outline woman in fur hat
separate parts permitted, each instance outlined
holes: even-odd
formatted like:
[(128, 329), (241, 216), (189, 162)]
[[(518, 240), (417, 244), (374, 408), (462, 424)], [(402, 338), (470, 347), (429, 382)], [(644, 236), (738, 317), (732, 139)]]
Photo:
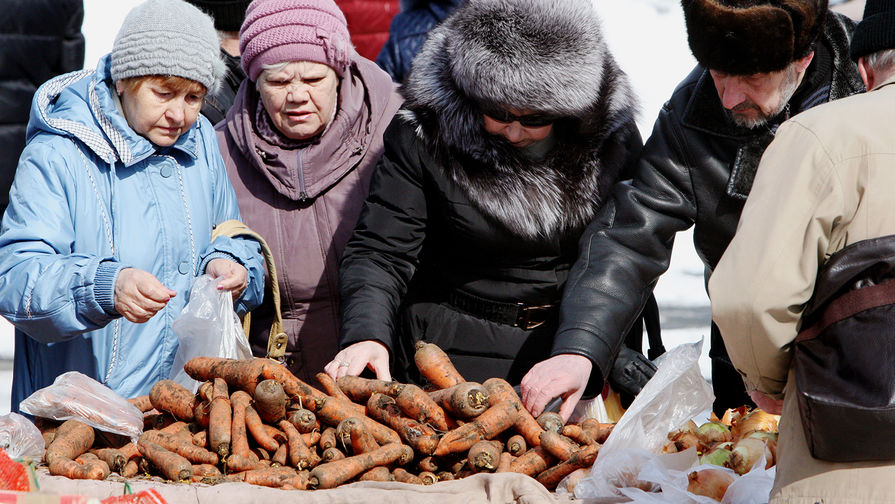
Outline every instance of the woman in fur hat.
[[(414, 343), (419, 340), (435, 343), (447, 352), (460, 372), (471, 381), (500, 376), (517, 385), (532, 365), (550, 356), (557, 319), (557, 307), (568, 272), (577, 254), (577, 240), (612, 186), (640, 149), (641, 140), (634, 121), (636, 102), (628, 80), (607, 49), (590, 0), (544, 2), (537, 0), (472, 0), (433, 31), (414, 63), (404, 92), (406, 104), (385, 133), (385, 152), (376, 169), (365, 208), (344, 254), (340, 272), (342, 313), (341, 350), (325, 369), (333, 376), (357, 375), (369, 366), (380, 379), (415, 379), (413, 361)], [(567, 419), (581, 394), (565, 402), (561, 412)], [(568, 354), (570, 366), (590, 364), (582, 355)]]

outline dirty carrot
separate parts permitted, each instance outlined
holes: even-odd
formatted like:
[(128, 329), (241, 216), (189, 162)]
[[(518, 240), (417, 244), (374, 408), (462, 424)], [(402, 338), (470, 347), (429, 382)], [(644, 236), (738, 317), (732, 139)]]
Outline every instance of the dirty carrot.
[(348, 435), (353, 454), (360, 454), (369, 452), (379, 448), (379, 446), (370, 434), (366, 432), (361, 421), (359, 419), (349, 423), (348, 430)]
[(208, 444), (208, 430), (201, 430), (191, 436), (191, 440), (192, 444), (201, 448), (206, 448), (207, 450)]
[(541, 442), (540, 446), (560, 461), (565, 461), (570, 459), (573, 454), (579, 449), (573, 445), (565, 438), (560, 434), (552, 430), (545, 430), (541, 435)]
[(128, 402), (137, 407), (140, 411), (144, 413), (153, 409), (153, 406), (148, 395), (142, 395), (137, 397), (128, 399)]
[(576, 451), (575, 451), (569, 459), (542, 472), (537, 476), (537, 480), (550, 490), (554, 489), (564, 477), (579, 469), (591, 466), (594, 462), (598, 454), (600, 445), (588, 445)]
[(455, 479), (455, 478), (454, 474), (449, 471), (439, 471), (436, 475), (439, 481), (450, 481)]
[(178, 454), (165, 449), (156, 443), (146, 440), (146, 432), (140, 438), (138, 445), (143, 457), (159, 470), (160, 470), (165, 477), (175, 482), (190, 479), (192, 475), (192, 466), (188, 460), (182, 456)]
[(243, 390), (252, 394), (260, 381), (264, 379), (261, 375), (265, 368), (273, 366), (279, 366), (268, 359), (258, 358), (240, 360), (214, 357), (195, 357), (185, 363), (184, 370), (190, 377), (198, 381), (208, 381), (219, 377), (224, 379), (231, 388)]
[(403, 385), (394, 381), (387, 381), (375, 379), (370, 379), (357, 376), (344, 376), (336, 380), (337, 387), (342, 391), (344, 395), (352, 401), (363, 404), (367, 401), (372, 394), (377, 392), (385, 395), (394, 396), (398, 393)]
[(427, 471), (423, 471), (418, 474), (419, 479), (421, 480), (423, 485), (431, 485), (439, 481), (437, 476), (433, 472)]
[(237, 473), (244, 471), (261, 468), (263, 466), (256, 455), (250, 451), (246, 454), (237, 453), (233, 453), (228, 456), (226, 460), (226, 470), (228, 474)]
[(253, 394), (255, 403), (254, 407), (262, 420), (266, 423), (273, 424), (284, 418), (286, 414), (287, 398), (282, 385), (275, 380), (268, 380), (260, 381), (255, 389)]
[(219, 469), (215, 465), (207, 464), (196, 464), (192, 466), (192, 473), (193, 477), (217, 479), (221, 478), (222, 474)]
[(259, 446), (269, 451), (273, 452), (278, 449), (279, 443), (268, 433), (260, 416), (252, 406), (245, 406), (245, 422), (247, 428)]
[(255, 469), (242, 472), (229, 476), (228, 479), (232, 480), (241, 481), (255, 485), (278, 488), (285, 483), (290, 482), (298, 474), (295, 469), (288, 467), (269, 467), (267, 468)]
[(288, 451), (288, 443), (284, 442), (279, 447), (274, 453), (271, 458), (272, 464), (277, 464), (284, 467), (287, 463)]
[(321, 436), (319, 443), (321, 449), (325, 449), (333, 447), (338, 447), (337, 442), (336, 433), (336, 429), (333, 427), (328, 427), (322, 431)]
[(587, 418), (580, 423), (582, 430), (595, 440), (596, 443), (605, 443), (614, 428), (615, 424), (611, 423), (602, 423), (593, 418)]
[(238, 454), (243, 457), (247, 457), (251, 458), (250, 451), (245, 423), (245, 414), (246, 406), (250, 403), (251, 399), (246, 392), (238, 390), (231, 394), (230, 402), (233, 414), (231, 422), (231, 444), (230, 448), (231, 454)]
[[(319, 421), (335, 426), (344, 419), (353, 416), (358, 416), (356, 405), (350, 402), (334, 398), (326, 395), (325, 397), (314, 402), (314, 410)], [(381, 445), (392, 443), (400, 443), (401, 439), (397, 432), (383, 424), (365, 416), (360, 418), (364, 423), (366, 428)]]
[(137, 475), (139, 471), (140, 465), (142, 461), (142, 457), (136, 457), (128, 460), (120, 474), (122, 477), (129, 478)]
[(341, 389), (335, 380), (327, 374), (323, 372), (315, 374), (316, 379), (323, 389), (326, 394), (335, 397), (345, 400), (351, 400)]
[(416, 366), (422, 375), (433, 385), (438, 388), (448, 388), (466, 381), (456, 369), (450, 359), (444, 351), (436, 345), (422, 341), (416, 343), (416, 350), (414, 355), (414, 359)]
[(426, 471), (434, 473), (439, 470), (439, 465), (435, 458), (431, 456), (427, 456), (419, 460), (417, 464), (417, 468), (421, 471)]
[(301, 399), (302, 402), (313, 402), (327, 397), (326, 394), (311, 386), (294, 376), (285, 366), (278, 364), (274, 364), (268, 359), (264, 359), (268, 364), (262, 368), (262, 374), (263, 378), (277, 380), (282, 386), (287, 396), (293, 399)]
[(149, 396), (152, 406), (157, 410), (170, 413), (177, 419), (189, 421), (193, 420), (193, 409), (195, 405), (195, 395), (181, 385), (171, 380), (161, 380), (153, 385), (150, 391)]
[(394, 399), (379, 393), (374, 393), (367, 402), (367, 411), (370, 418), (381, 422), (397, 432), (402, 440), (421, 454), (426, 455), (432, 454), (438, 444), (438, 435), (432, 428), (413, 419), (403, 416)]
[(193, 444), (191, 438), (185, 439), (158, 431), (146, 431), (141, 437), (142, 440), (148, 441), (157, 444), (163, 448), (178, 454), (190, 461), (191, 463), (202, 464), (209, 464), (214, 465), (218, 463), (219, 459), (218, 455), (212, 452)]
[(506, 472), (510, 472), (511, 465), (515, 457), (509, 452), (502, 452), (498, 461), (497, 467), (495, 472), (499, 473)]
[(439, 457), (452, 453), (457, 453), (469, 450), (477, 441), (492, 439), (507, 429), (515, 425), (519, 416), (519, 409), (521, 405), (512, 401), (502, 401), (493, 405), (473, 421), (446, 433), (439, 442), (434, 454)]
[(506, 448), (509, 453), (514, 456), (522, 455), (527, 449), (527, 444), (524, 437), (518, 434), (515, 434), (508, 439), (506, 443)]
[(114, 448), (92, 448), (89, 453), (92, 453), (105, 462), (111, 470), (119, 474), (122, 474), (124, 467), (127, 462), (127, 460), (121, 450)]
[(102, 480), (106, 478), (111, 472), (108, 464), (104, 461), (98, 458), (98, 456), (90, 452), (85, 452), (74, 461), (79, 464), (80, 464), (84, 467), (86, 478), (84, 479)]
[(316, 415), (311, 411), (305, 408), (301, 408), (291, 411), (287, 418), (300, 432), (304, 433), (313, 431), (314, 429), (318, 427), (318, 423)]
[(394, 398), (397, 405), (405, 415), (420, 422), (429, 424), (436, 429), (441, 431), (445, 431), (449, 428), (444, 410), (424, 391), (418, 386), (411, 384), (405, 384)]
[(193, 420), (202, 427), (207, 428), (210, 423), (210, 401), (201, 400), (196, 402), (193, 409)]
[(353, 456), (319, 465), (311, 471), (309, 480), (308, 487), (314, 489), (318, 488), (323, 489), (333, 488), (345, 482), (374, 467), (397, 463), (401, 466), (411, 461), (413, 457), (413, 451), (409, 446), (397, 443), (392, 443), (383, 446), (371, 452)]
[(321, 457), (321, 462), (327, 462), (335, 460), (339, 460), (345, 458), (346, 456), (342, 451), (335, 447), (331, 447), (323, 450)]
[(305, 444), (310, 447), (312, 446), (316, 446), (321, 438), (321, 433), (318, 431), (314, 431), (307, 433), (301, 433), (301, 437)]
[(534, 477), (551, 466), (555, 459), (551, 454), (541, 447), (538, 446), (517, 457), (510, 465), (510, 471), (528, 475)]
[(488, 392), (490, 397), (490, 402), (492, 406), (497, 402), (504, 401), (510, 401), (518, 405), (519, 411), (519, 415), (514, 426), (515, 430), (524, 437), (528, 445), (532, 447), (540, 445), (540, 435), (543, 430), (532, 415), (522, 405), (521, 400), (512, 387), (505, 380), (498, 378), (490, 378), (482, 384)]
[(580, 424), (567, 424), (562, 428), (561, 434), (578, 443), (581, 445), (587, 445), (594, 444), (597, 442), (588, 433), (583, 430)]
[(501, 451), (501, 447), (498, 443), (491, 441), (483, 440), (475, 443), (469, 450), (467, 457), (469, 468), (474, 472), (494, 472), (499, 462)]
[(404, 469), (400, 467), (393, 468), (392, 474), (395, 481), (404, 483), (422, 485), (423, 481), (417, 476), (410, 473)]
[(564, 425), (562, 418), (557, 412), (542, 412), (536, 419), (541, 428), (559, 433), (562, 429)]
[(358, 477), (358, 481), (378, 481), (382, 482), (391, 481), (394, 479), (390, 470), (384, 466), (379, 466), (368, 470)]
[(281, 420), (279, 425), (286, 435), (288, 440), (289, 453), (289, 461), (291, 465), (300, 470), (308, 468), (311, 464), (312, 452), (301, 436), (297, 429), (289, 422), (285, 420)]
[(46, 450), (45, 459), (50, 466), (55, 459), (62, 459), (73, 460), (88, 450), (93, 444), (95, 436), (93, 427), (74, 419), (63, 422), (57, 429), (53, 441)]
[(230, 450), (232, 423), (232, 410), (229, 398), (227, 383), (223, 378), (218, 377), (214, 378), (213, 393), (213, 398), (210, 406), (208, 436), (209, 448), (223, 459), (229, 454)]
[(489, 405), (489, 395), (487, 391), (481, 384), (474, 382), (465, 382), (449, 388), (432, 391), (428, 393), (432, 399), (446, 411), (456, 418), (467, 419), (475, 417), (485, 411)]

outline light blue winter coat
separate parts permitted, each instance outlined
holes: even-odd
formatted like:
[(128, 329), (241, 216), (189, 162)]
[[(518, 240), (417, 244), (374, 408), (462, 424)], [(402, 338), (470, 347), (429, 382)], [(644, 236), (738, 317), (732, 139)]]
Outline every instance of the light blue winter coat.
[[(220, 238), (209, 244), (214, 224), (239, 217), (236, 199), (222, 161), (215, 132), (204, 116), (170, 148), (159, 148), (132, 130), (114, 104), (108, 56), (104, 57), (98, 70), (70, 73), (47, 82), (35, 93), (27, 135), (27, 145), (21, 156), (10, 195), (10, 203), (0, 228), (0, 314), (16, 326), (16, 338), (11, 409), (16, 412), (20, 401), (64, 372), (75, 369), (104, 383), (126, 398), (146, 394), (155, 382), (169, 377), (178, 341), (171, 325), (186, 303), (191, 282), (214, 257), (229, 257), (248, 268), (249, 286), (235, 305), (240, 314), (259, 305), (263, 292), (263, 260), (257, 243), (251, 240)], [(148, 271), (178, 294), (159, 312), (144, 324), (130, 323), (115, 312), (112, 290), (119, 271), (128, 266)]]

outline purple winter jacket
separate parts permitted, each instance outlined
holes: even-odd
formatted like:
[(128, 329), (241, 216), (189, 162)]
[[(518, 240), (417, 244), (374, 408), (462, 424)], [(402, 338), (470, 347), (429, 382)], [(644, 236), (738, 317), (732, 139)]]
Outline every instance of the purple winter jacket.
[[(261, 103), (253, 81), (244, 80), (225, 121), (215, 126), (227, 170), (236, 194), (243, 222), (265, 238), (272, 251), (277, 269), (284, 327), (289, 339), (286, 352), (286, 365), (297, 377), (310, 382), (337, 353), (339, 328), (338, 268), (343, 249), (353, 230), (368, 191), (371, 174), (383, 151), (383, 133), (402, 102), (389, 76), (370, 61), (357, 56), (340, 83), (338, 112), (329, 127), (316, 140), (297, 148), (284, 148), (266, 140), (257, 133), (256, 112)], [(268, 287), (263, 304), (252, 312), (252, 325), (249, 338), (254, 355), (265, 356), (273, 315), (273, 304)]]

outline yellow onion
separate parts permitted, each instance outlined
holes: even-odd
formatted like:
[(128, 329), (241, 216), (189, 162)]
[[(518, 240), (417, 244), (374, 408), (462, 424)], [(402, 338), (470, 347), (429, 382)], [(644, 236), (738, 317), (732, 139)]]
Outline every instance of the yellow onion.
[(668, 453), (673, 453), (683, 451), (693, 446), (698, 446), (699, 442), (699, 438), (692, 432), (680, 432), (674, 436), (669, 443), (667, 443), (663, 449), (663, 452)]
[(720, 443), (699, 458), (699, 464), (710, 464), (720, 466), (724, 466), (730, 458), (732, 443), (728, 442)]
[(738, 474), (742, 475), (750, 471), (755, 464), (763, 457), (766, 459), (765, 467), (770, 468), (774, 462), (774, 457), (764, 440), (753, 437), (746, 437), (735, 443), (731, 450), (731, 454), (726, 466), (732, 469)]
[(735, 476), (728, 471), (722, 469), (707, 468), (689, 473), (687, 490), (694, 494), (708, 497), (720, 502), (725, 494), (727, 489), (735, 480)]
[(716, 444), (731, 441), (732, 437), (730, 429), (719, 421), (713, 421), (704, 423), (698, 427), (695, 433), (703, 447), (707, 449)]
[(755, 409), (733, 422), (731, 430), (734, 440), (739, 440), (751, 432), (756, 431), (774, 432), (778, 429), (779, 415), (773, 415), (760, 409)]

